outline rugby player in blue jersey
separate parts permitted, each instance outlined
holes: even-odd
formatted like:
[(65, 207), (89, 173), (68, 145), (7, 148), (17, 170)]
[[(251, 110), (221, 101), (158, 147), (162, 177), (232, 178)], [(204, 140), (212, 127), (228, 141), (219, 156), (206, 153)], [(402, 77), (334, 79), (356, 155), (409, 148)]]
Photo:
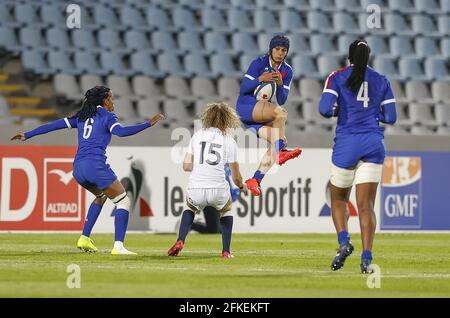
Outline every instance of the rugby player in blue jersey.
[(374, 206), (377, 188), (382, 176), (382, 169), (385, 156), (384, 130), (378, 123), (395, 124), (396, 118), (395, 99), (389, 82), (386, 77), (380, 74), (367, 65), (370, 55), (370, 48), (365, 40), (356, 40), (349, 46), (349, 60), (351, 65), (331, 73), (327, 78), (319, 107), (320, 113), (327, 118), (338, 116), (335, 141), (332, 154), (331, 187), (331, 207), (333, 221), (338, 235), (339, 249), (331, 264), (331, 270), (338, 270), (343, 266), (346, 259), (354, 250), (348, 231), (348, 213), (347, 206), (352, 186), (356, 186), (356, 196), (360, 225), (363, 250), (361, 257), (361, 273), (372, 273), (372, 249), (376, 227), (376, 217), (374, 211)]
[(10, 139), (24, 141), (35, 136), (47, 133), (56, 130), (78, 128), (78, 148), (73, 165), (73, 175), (77, 182), (87, 190), (96, 196), (88, 211), (82, 234), (77, 243), (77, 247), (85, 252), (96, 252), (97, 250), (90, 238), (91, 231), (107, 198), (115, 204), (115, 241), (111, 254), (136, 254), (127, 250), (123, 245), (129, 218), (130, 201), (124, 188), (106, 160), (106, 148), (110, 142), (112, 135), (123, 137), (136, 134), (147, 128), (151, 127), (164, 118), (163, 114), (158, 114), (152, 117), (150, 121), (137, 125), (123, 127), (119, 122), (117, 117), (113, 112), (115, 107), (113, 93), (109, 88), (102, 86), (96, 86), (86, 92), (81, 110), (75, 116), (61, 119), (45, 124), (25, 133), (19, 133)]
[[(255, 59), (251, 63), (241, 82), (240, 91), (240, 95), (237, 101), (236, 109), (245, 127), (254, 131), (259, 138), (263, 138), (269, 142), (269, 147), (253, 177), (245, 181), (246, 185), (253, 195), (258, 196), (261, 194), (260, 184), (265, 175), (270, 169), (275, 162), (280, 165), (291, 159), (298, 157), (301, 153), (301, 149), (297, 148), (290, 150), (286, 149), (287, 143), (285, 132), (285, 123), (287, 119), (287, 111), (278, 105), (284, 105), (288, 96), (293, 76), (293, 72), (291, 66), (285, 62), (289, 49), (289, 39), (281, 35), (276, 35), (271, 40), (269, 46), (269, 53)], [(263, 100), (255, 100), (254, 91), (260, 84), (270, 82), (276, 83), (276, 93), (274, 102)]]

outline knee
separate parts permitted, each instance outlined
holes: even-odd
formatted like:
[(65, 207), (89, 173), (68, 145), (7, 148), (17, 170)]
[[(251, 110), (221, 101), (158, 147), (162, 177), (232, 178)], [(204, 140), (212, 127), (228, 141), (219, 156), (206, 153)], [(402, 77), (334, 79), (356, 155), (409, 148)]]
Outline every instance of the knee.
[(116, 206), (117, 209), (121, 209), (125, 210), (129, 212), (131, 207), (131, 201), (126, 193), (127, 192), (125, 192), (120, 195), (112, 199), (112, 201)]
[(366, 200), (360, 200), (362, 201), (357, 201), (358, 211), (360, 214), (363, 213), (373, 213), (374, 209), (373, 207), (373, 203)]
[(107, 199), (106, 195), (102, 193), (101, 195), (95, 197), (94, 202), (95, 204), (103, 206)]
[(277, 107), (274, 111), (275, 115), (275, 119), (284, 120), (288, 119), (287, 118), (288, 113), (287, 110), (281, 107)]

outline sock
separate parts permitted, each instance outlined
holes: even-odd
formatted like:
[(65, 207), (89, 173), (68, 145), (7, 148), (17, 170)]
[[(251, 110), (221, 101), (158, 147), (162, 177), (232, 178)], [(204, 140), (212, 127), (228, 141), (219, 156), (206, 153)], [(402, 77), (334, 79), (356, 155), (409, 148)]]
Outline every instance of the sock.
[(346, 244), (348, 244), (350, 240), (350, 237), (348, 232), (346, 231), (340, 231), (342, 232), (338, 233), (338, 239), (339, 245)]
[(88, 212), (85, 222), (82, 234), (87, 237), (89, 237), (99, 215), (101, 211), (103, 205), (99, 205), (93, 202), (90, 206)]
[(129, 212), (124, 209), (116, 209), (115, 212), (115, 222), (114, 220), (115, 226), (115, 241), (123, 242), (125, 237), (129, 216)]
[(114, 247), (115, 249), (119, 249), (123, 248), (123, 242), (121, 241), (115, 241), (114, 243)]
[(187, 235), (191, 228), (191, 226), (194, 220), (195, 214), (194, 212), (188, 209), (183, 212), (183, 213), (177, 241), (182, 240), (184, 244)]
[(275, 149), (276, 153), (279, 153), (282, 149), (286, 148), (286, 145), (284, 140), (282, 139), (280, 139), (275, 142)]
[(230, 252), (231, 237), (232, 233), (233, 221), (233, 216), (226, 216), (221, 218), (220, 217), (220, 221), (222, 232), (222, 238), (223, 248), (222, 253), (226, 251)]
[(261, 182), (265, 175), (265, 174), (260, 171), (260, 170), (257, 170), (254, 175), (253, 178), (257, 180), (259, 181), (257, 182)]
[(361, 259), (365, 259), (372, 260), (372, 254), (370, 250), (364, 250), (361, 256)]

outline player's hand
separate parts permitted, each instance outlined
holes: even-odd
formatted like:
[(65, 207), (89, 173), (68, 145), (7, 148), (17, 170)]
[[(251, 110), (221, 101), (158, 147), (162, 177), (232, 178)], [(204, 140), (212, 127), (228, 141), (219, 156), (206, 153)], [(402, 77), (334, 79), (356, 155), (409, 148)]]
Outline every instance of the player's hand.
[(269, 72), (267, 71), (265, 72), (258, 78), (259, 82), (272, 82), (274, 81), (274, 77), (272, 72)]
[(245, 183), (243, 183), (242, 186), (242, 188), (239, 188), (240, 190), (241, 195), (242, 193), (246, 195), (248, 194), (248, 189)]
[(274, 67), (274, 71), (272, 72), (274, 80), (278, 86), (282, 86), (283, 84), (283, 80), (281, 74), (276, 67), (275, 69)]
[(161, 120), (164, 120), (165, 118), (166, 117), (162, 114), (156, 114), (158, 115), (154, 115), (151, 119), (150, 122), (151, 126), (153, 126)]
[(23, 132), (21, 132), (17, 134), (10, 139), (11, 141), (16, 140), (24, 141), (26, 140), (25, 136)]

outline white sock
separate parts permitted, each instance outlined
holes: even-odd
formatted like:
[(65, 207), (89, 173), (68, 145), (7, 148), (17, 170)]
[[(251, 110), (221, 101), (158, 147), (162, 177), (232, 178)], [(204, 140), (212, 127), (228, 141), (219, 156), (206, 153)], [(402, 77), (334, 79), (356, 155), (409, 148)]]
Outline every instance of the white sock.
[(123, 246), (123, 242), (119, 241), (115, 241), (114, 244), (114, 248), (117, 249), (121, 249), (125, 246)]

